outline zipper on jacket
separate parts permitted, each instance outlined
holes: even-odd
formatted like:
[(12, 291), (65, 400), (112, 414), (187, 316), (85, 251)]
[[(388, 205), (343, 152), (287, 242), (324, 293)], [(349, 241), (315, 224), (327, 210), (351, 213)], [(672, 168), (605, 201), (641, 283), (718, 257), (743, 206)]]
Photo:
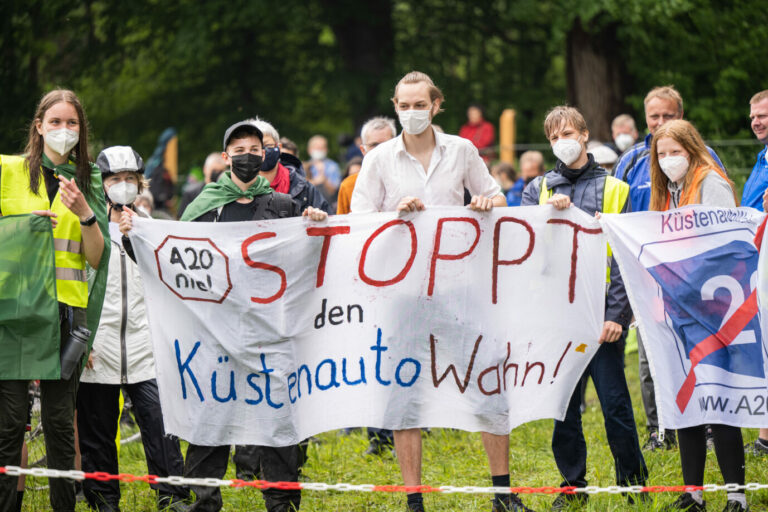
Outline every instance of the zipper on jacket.
[(127, 351), (125, 335), (126, 335), (127, 321), (127, 284), (126, 265), (125, 258), (126, 254), (124, 248), (120, 244), (121, 272), (122, 298), (122, 310), (120, 330), (121, 358), (121, 384), (127, 384)]

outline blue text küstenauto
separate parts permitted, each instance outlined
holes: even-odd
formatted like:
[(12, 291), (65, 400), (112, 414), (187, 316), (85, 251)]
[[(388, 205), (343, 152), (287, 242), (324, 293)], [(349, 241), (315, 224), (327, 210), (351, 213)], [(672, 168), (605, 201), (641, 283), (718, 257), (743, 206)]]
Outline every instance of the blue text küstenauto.
[(700, 211), (693, 209), (694, 210), (680, 211), (678, 210), (667, 213), (662, 213), (661, 218), (661, 233), (686, 231), (692, 229), (733, 222), (744, 222), (749, 217), (749, 213), (745, 211), (730, 209)]

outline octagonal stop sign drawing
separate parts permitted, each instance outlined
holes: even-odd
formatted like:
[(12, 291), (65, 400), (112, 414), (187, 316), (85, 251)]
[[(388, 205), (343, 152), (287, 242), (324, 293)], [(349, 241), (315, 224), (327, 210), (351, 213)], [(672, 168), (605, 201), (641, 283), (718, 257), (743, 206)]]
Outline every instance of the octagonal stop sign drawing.
[(185, 300), (221, 303), (225, 300), (232, 288), (229, 266), (229, 258), (208, 238), (191, 238), (168, 235), (156, 249), (155, 254), (160, 280), (180, 299)]

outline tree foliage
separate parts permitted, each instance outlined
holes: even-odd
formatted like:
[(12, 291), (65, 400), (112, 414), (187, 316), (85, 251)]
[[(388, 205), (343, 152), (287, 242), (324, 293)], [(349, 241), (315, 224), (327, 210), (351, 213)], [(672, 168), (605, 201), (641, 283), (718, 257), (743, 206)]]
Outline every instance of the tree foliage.
[[(0, 105), (4, 120), (0, 133), (2, 152), (19, 152), (36, 102), (45, 91), (56, 86), (72, 88), (81, 96), (93, 129), (95, 151), (108, 144), (129, 144), (149, 156), (161, 131), (171, 125), (179, 130), (181, 169), (200, 163), (208, 152), (218, 150), (222, 132), (233, 121), (256, 115), (273, 122), (281, 133), (302, 145), (312, 133), (352, 133), (371, 114), (392, 114), (390, 99), (398, 77), (415, 68), (429, 73), (446, 94), (445, 112), (437, 120), (448, 132), (457, 132), (470, 102), (481, 102), (492, 120), (506, 107), (518, 110), (518, 141), (543, 142), (541, 122), (548, 108), (563, 102), (605, 104), (604, 111), (590, 119), (594, 133), (605, 133), (609, 118), (627, 109), (643, 128), (642, 99), (651, 86), (672, 83), (684, 96), (686, 114), (708, 138), (749, 137), (747, 101), (754, 92), (768, 87), (768, 68), (765, 64), (767, 11), (763, 1), (707, 2), (700, 0), (477, 0), (371, 0), (248, 1), (136, 0), (130, 3), (89, 0), (77, 5), (59, 0), (4, 0), (0, 24)], [(572, 56), (589, 44), (607, 55), (608, 78), (584, 90), (574, 77), (585, 71)], [(621, 91), (619, 101), (607, 101), (612, 91)]]

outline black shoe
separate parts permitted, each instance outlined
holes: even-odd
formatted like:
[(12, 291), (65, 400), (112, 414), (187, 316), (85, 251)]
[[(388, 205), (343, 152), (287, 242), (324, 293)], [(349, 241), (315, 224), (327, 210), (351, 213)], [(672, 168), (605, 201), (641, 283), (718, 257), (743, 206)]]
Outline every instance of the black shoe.
[(407, 511), (410, 512), (425, 512), (425, 510), (423, 504), (407, 504)]
[(536, 512), (525, 506), (517, 494), (510, 494), (508, 501), (498, 502), (495, 499), (492, 504), (492, 512)]
[(673, 430), (665, 430), (665, 435), (663, 443), (664, 443), (664, 448), (668, 450), (677, 448), (677, 443), (676, 432)]
[(190, 511), (191, 505), (187, 504), (185, 500), (179, 497), (164, 495), (166, 496), (161, 496), (158, 500), (158, 511), (163, 512), (185, 512)]
[(393, 445), (389, 443), (380, 441), (381, 440), (375, 439), (371, 439), (370, 443), (367, 449), (365, 450), (364, 455), (369, 456), (381, 456), (387, 453), (391, 453), (393, 450)]
[(751, 454), (755, 456), (762, 456), (768, 453), (768, 446), (764, 445), (759, 439), (747, 444), (744, 447), (746, 454)]
[(647, 441), (643, 447), (643, 451), (654, 451), (658, 449), (664, 448), (664, 444), (658, 438), (658, 431), (650, 431), (649, 437)]
[(698, 504), (689, 493), (683, 493), (674, 502), (663, 507), (662, 512), (706, 512), (706, 501), (703, 501), (702, 504)]
[(749, 506), (743, 507), (738, 501), (730, 500), (726, 504), (725, 509), (724, 507), (723, 512), (749, 512), (750, 510)]
[(588, 502), (588, 495), (584, 494), (568, 494), (560, 493), (552, 504), (550, 510), (552, 512), (560, 512), (570, 510), (574, 510), (582, 507)]

